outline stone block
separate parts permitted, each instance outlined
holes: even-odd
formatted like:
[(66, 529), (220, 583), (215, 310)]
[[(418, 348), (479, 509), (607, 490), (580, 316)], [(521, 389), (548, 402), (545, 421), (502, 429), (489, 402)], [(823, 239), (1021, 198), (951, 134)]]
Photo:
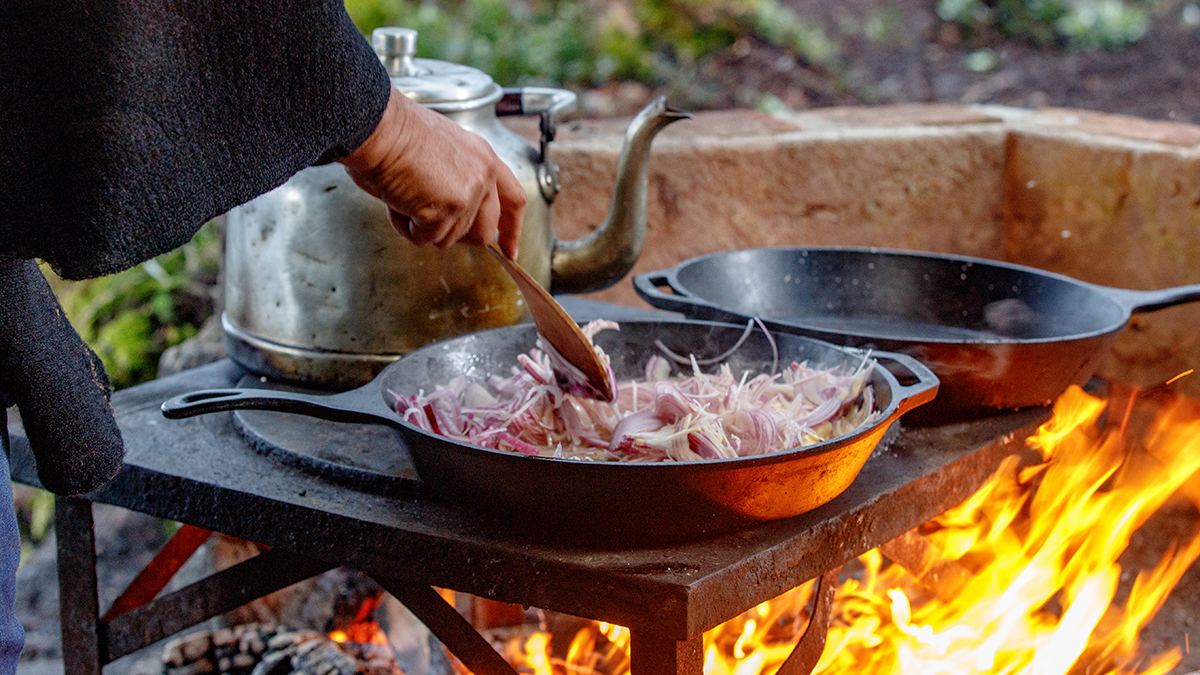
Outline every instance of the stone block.
[(787, 118), (799, 123), (806, 129), (843, 128), (891, 128), (907, 126), (943, 127), (947, 126), (997, 123), (1003, 120), (982, 108), (948, 104), (904, 104), (873, 107), (852, 106), (817, 109), (797, 113)]
[[(769, 246), (833, 245), (894, 247), (980, 255), (996, 252), (1002, 244), (1003, 131), (998, 124), (845, 128), (834, 130), (793, 130), (736, 116), (738, 133), (723, 124), (725, 135), (705, 131), (715, 124), (708, 113), (699, 113), (696, 120), (680, 122), (665, 130), (654, 143), (649, 170), (647, 242), (633, 274), (665, 268), (697, 255), (729, 249)], [(566, 125), (552, 148), (564, 189), (552, 207), (556, 236), (569, 240), (588, 233), (602, 222), (608, 210), (624, 124), (619, 122)], [(588, 297), (626, 304), (641, 305), (628, 278), (614, 287)]]
[(1080, 143), (1076, 139), (1014, 132), (1008, 136), (1005, 184), (1005, 222), (1004, 259), (1083, 278), (1096, 268), (1099, 261), (1108, 261), (1106, 265), (1130, 266), (1131, 259), (1126, 248), (1112, 249), (1113, 242), (1128, 240), (1128, 233), (1118, 232), (1118, 214), (1127, 208), (1132, 152), (1124, 147)]
[(1176, 122), (1143, 119), (1137, 117), (1074, 109), (1046, 108), (1031, 113), (1022, 120), (1023, 124), (1030, 126), (1039, 126), (1062, 131), (1069, 130), (1104, 138), (1151, 142), (1184, 147), (1194, 147), (1200, 144), (1200, 126)]
[[(1167, 139), (1200, 138), (1200, 128), (1170, 123), (1132, 125), (1121, 136), (1099, 133), (1127, 123), (1127, 118), (1086, 113), (1079, 125), (1054, 127), (1043, 122), (1015, 127), (1009, 137), (1007, 159), (1004, 257), (1011, 261), (1057, 272), (1102, 285), (1141, 290), (1158, 289), (1200, 283), (1200, 150)], [(1142, 387), (1155, 386), (1200, 363), (1200, 306), (1185, 306), (1135, 316), (1100, 366), (1100, 376)], [(1176, 387), (1191, 396), (1200, 395), (1200, 377), (1182, 379)]]

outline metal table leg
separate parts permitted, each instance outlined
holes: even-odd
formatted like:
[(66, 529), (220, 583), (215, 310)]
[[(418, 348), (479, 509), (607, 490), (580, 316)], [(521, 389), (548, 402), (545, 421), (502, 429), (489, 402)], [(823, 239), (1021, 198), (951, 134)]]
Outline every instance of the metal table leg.
[(481, 675), (517, 675), (516, 671), (482, 636), (476, 629), (431, 587), (411, 584), (393, 578), (374, 576), (375, 581), (391, 594), (415, 616), (470, 670)]
[[(698, 635), (686, 641), (678, 641), (641, 631), (633, 631), (631, 635), (631, 675), (702, 675), (704, 662), (703, 635)], [(814, 599), (809, 624), (789, 657), (781, 666), (778, 672), (782, 675), (809, 675), (815, 667), (824, 649), (833, 600), (842, 567), (840, 565), (819, 577), (814, 588)]]
[(55, 529), (56, 533), (63, 657), (65, 675), (100, 675), (105, 658), (106, 641), (100, 620), (96, 570), (95, 538), (93, 526), (92, 503), (86, 499), (57, 497), (55, 504)]
[[(156, 563), (178, 569), (177, 560), (165, 561), (157, 557), (151, 564), (151, 576), (161, 576), (152, 582), (153, 592), (135, 583), (131, 597), (137, 596), (114, 610), (111, 617), (101, 618), (98, 597), (94, 524), (91, 502), (85, 499), (58, 497), (56, 501), (56, 530), (64, 675), (102, 675), (103, 665), (255, 599), (329, 570), (336, 565), (277, 550), (269, 550), (172, 593), (155, 598), (170, 577), (156, 568)], [(169, 545), (166, 550), (168, 559), (177, 551)]]
[(645, 631), (630, 631), (630, 669), (632, 675), (701, 675), (703, 671), (703, 635), (697, 635), (685, 641), (678, 641)]
[(835, 567), (818, 578), (813, 593), (815, 597), (808, 626), (789, 657), (777, 671), (779, 675), (810, 675), (817, 664), (825, 646), (833, 601), (842, 566)]

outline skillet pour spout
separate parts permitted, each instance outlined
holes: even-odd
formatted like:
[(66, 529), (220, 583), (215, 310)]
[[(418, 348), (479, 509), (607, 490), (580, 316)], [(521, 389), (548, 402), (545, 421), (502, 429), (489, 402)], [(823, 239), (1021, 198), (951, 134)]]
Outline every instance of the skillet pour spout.
[[(543, 522), (547, 538), (590, 546), (650, 546), (698, 540), (765, 521), (797, 516), (829, 501), (849, 487), (890, 425), (905, 413), (934, 399), (939, 381), (926, 367), (906, 355), (872, 352), (882, 365), (871, 372), (878, 418), (849, 434), (813, 445), (763, 455), (716, 460), (650, 463), (596, 462), (528, 456), (471, 445), (428, 432), (403, 420), (391, 407), (396, 395), (411, 396), (462, 375), (482, 380), (492, 374), (508, 375), (519, 354), (527, 353), (536, 340), (536, 327), (525, 324), (485, 331), (433, 344), (400, 358), (366, 386), (329, 396), (247, 389), (194, 392), (163, 403), (164, 415), (174, 418), (237, 408), (273, 409), (343, 421), (385, 424), (397, 430), (395, 452), (408, 452), (422, 485), (420, 494), (476, 512), (497, 522)], [(696, 321), (622, 322), (619, 331), (601, 331), (594, 340), (608, 354), (618, 380), (641, 378), (648, 357), (660, 353), (656, 341), (676, 353), (693, 354), (700, 360), (723, 354), (743, 337), (746, 326)], [(743, 371), (769, 372), (775, 362), (807, 361), (811, 367), (858, 367), (867, 352), (791, 334), (774, 334), (773, 343), (763, 332), (753, 332), (727, 360), (736, 377)], [(891, 369), (907, 374), (903, 385)]]

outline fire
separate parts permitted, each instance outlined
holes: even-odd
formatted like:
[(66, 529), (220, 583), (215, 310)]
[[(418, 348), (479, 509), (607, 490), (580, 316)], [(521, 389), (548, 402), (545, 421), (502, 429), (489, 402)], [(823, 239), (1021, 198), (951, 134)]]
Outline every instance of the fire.
[(388, 638), (379, 623), (371, 617), (383, 598), (381, 593), (380, 595), (366, 601), (358, 608), (355, 618), (351, 624), (344, 629), (334, 630), (329, 633), (329, 639), (338, 643), (372, 644), (384, 646), (389, 645)]
[(333, 641), (339, 643), (374, 644), (379, 645), (389, 645), (387, 635), (376, 621), (366, 621), (357, 623), (345, 630), (334, 630), (329, 633), (329, 638)]
[[(1195, 496), (1197, 483), (1187, 484), (1200, 470), (1200, 411), (1181, 402), (1162, 409), (1139, 444), (1125, 441), (1132, 407), (1110, 410), (1105, 402), (1074, 387), (1057, 400), (1052, 418), (1028, 442), (1043, 461), (1028, 467), (1012, 456), (976, 495), (919, 529), (945, 562), (965, 571), (954, 588), (928, 588), (897, 564), (887, 564), (878, 549), (860, 557), (861, 573), (843, 582), (836, 595), (825, 648), (814, 673), (999, 674), (1065, 675), (1069, 673), (1158, 675), (1168, 673), (1182, 658), (1178, 648), (1149, 658), (1139, 652), (1139, 634), (1162, 605), (1173, 587), (1200, 553), (1200, 531), (1187, 542), (1173, 544), (1154, 568), (1138, 573), (1123, 603), (1117, 602), (1121, 568), (1117, 561), (1135, 531), (1177, 491)], [(811, 583), (759, 606), (705, 634), (705, 675), (746, 675), (776, 672), (806, 626)], [(577, 634), (566, 655), (550, 657), (547, 634), (527, 640), (508, 655), (519, 671), (543, 675), (601, 673), (618, 675), (629, 672), (628, 630), (597, 623)]]
[(538, 675), (584, 675), (629, 673), (629, 647), (630, 633), (627, 628), (603, 622), (594, 622), (575, 634), (567, 648), (565, 656), (552, 656), (550, 648), (550, 634), (543, 631), (536, 631), (524, 638), (511, 640), (505, 643), (504, 656), (521, 671)]

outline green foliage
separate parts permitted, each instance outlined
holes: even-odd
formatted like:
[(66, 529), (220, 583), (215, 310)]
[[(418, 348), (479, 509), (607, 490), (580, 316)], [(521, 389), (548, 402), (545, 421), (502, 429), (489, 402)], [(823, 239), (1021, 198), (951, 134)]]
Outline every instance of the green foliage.
[(758, 34), (769, 42), (791, 48), (811, 63), (821, 65), (831, 66), (835, 65), (839, 56), (837, 45), (831, 40), (819, 24), (801, 18), (791, 10), (780, 5), (774, 0), (759, 0), (755, 5), (753, 19), (750, 24)]
[[(401, 25), (416, 29), (420, 34), (419, 52), (422, 57), (439, 59), (473, 66), (491, 74), (497, 81), (507, 85), (545, 83), (587, 83), (601, 79), (605, 69), (613, 70), (611, 65), (601, 65), (599, 48), (602, 41), (583, 6), (569, 2), (548, 2), (533, 8), (500, 0), (465, 0), (447, 5), (397, 2), (393, 0), (348, 0), (347, 7), (360, 28), (367, 32), (381, 25)], [(626, 54), (617, 60), (624, 66), (630, 60)]]
[(14, 504), (21, 541), (21, 554), (20, 558), (22, 565), (36, 547), (49, 533), (54, 520), (55, 498), (53, 494), (44, 490), (14, 484)]
[(967, 54), (964, 58), (964, 64), (967, 69), (973, 72), (988, 72), (994, 70), (1000, 66), (1000, 58), (992, 49), (983, 49)]
[(457, 0), (442, 3), (393, 0), (346, 0), (347, 9), (365, 34), (382, 25), (403, 25), (420, 31), (419, 55), (464, 64), (482, 69), (504, 85), (553, 84), (572, 86), (597, 86), (620, 78), (664, 82), (747, 34), (792, 49), (812, 63), (829, 65), (837, 60), (837, 47), (818, 25), (804, 20), (775, 0), (617, 0), (601, 5), (560, 0)]
[(1094, 0), (1093, 2), (1081, 3), (1077, 10), (1064, 15), (1055, 23), (1058, 31), (1069, 38), (1073, 44), (1085, 49), (1102, 48), (1115, 48), (1136, 42), (1145, 34), (1148, 20), (1146, 10), (1131, 6), (1120, 0)]
[(783, 100), (772, 94), (766, 94), (758, 98), (754, 106), (756, 110), (770, 114), (794, 112)]
[(1116, 48), (1138, 41), (1145, 34), (1148, 18), (1146, 9), (1135, 0), (938, 0), (937, 11), (941, 19), (958, 23), (971, 37), (993, 30), (1004, 36), (1023, 39), (1042, 46), (1063, 43), (1079, 49)]
[(868, 39), (877, 44), (895, 46), (907, 46), (913, 39), (913, 34), (908, 30), (904, 13), (896, 7), (886, 7), (875, 11), (868, 15), (863, 26), (863, 33)]
[(66, 282), (44, 269), (70, 321), (80, 335), (101, 358), (115, 388), (121, 388), (151, 379), (156, 375), (158, 358), (164, 350), (196, 334), (201, 323), (211, 312), (210, 286), (215, 279), (220, 253), (217, 232), (211, 224), (204, 226), (192, 241), (178, 249), (118, 274), (80, 282)]

